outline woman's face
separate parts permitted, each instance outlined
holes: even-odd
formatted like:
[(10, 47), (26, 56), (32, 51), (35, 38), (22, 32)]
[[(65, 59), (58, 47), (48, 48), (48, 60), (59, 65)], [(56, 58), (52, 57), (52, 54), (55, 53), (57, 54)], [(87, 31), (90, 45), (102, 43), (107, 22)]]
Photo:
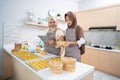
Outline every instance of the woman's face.
[(50, 28), (56, 28), (57, 26), (56, 22), (54, 21), (56, 20), (51, 19), (49, 23), (50, 24)]
[(66, 17), (66, 22), (69, 27), (70, 25), (71, 27), (72, 23), (71, 19), (67, 16)]

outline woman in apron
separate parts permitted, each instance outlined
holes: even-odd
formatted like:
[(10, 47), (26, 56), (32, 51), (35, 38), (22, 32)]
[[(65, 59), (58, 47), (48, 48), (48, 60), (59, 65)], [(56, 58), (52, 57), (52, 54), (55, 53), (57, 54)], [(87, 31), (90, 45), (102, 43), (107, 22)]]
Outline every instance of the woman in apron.
[[(80, 30), (81, 27), (78, 25), (77, 24), (76, 16), (72, 13), (74, 12), (67, 12), (65, 15), (65, 20), (67, 24), (68, 28), (67, 27), (66, 31), (65, 42), (66, 40), (65, 49), (65, 56), (70, 57), (76, 58), (78, 62), (79, 60), (80, 62), (80, 52), (81, 52), (79, 48), (82, 44), (85, 44), (84, 33), (83, 34), (83, 30), (84, 29)], [(78, 39), (77, 41), (76, 36), (80, 38)], [(77, 29), (77, 33), (76, 31)]]
[[(57, 29), (57, 23), (55, 18), (53, 17), (49, 17), (48, 19), (48, 23), (49, 29), (47, 33), (47, 42), (46, 40), (45, 44), (44, 48), (45, 46), (45, 51), (47, 51), (47, 52), (52, 54), (59, 55), (60, 53), (60, 48), (57, 48), (55, 47), (56, 43), (56, 34), (58, 30), (60, 30), (58, 27)], [(62, 34), (63, 34), (62, 31), (61, 29), (61, 33)]]

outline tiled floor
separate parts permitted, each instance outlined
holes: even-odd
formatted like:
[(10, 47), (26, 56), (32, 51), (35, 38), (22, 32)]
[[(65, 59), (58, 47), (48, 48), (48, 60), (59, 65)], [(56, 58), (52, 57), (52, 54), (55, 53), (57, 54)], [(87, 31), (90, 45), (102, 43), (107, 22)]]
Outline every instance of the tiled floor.
[(107, 74), (99, 71), (95, 71), (94, 76), (94, 80), (120, 80), (120, 78), (115, 77)]
[[(120, 80), (120, 78), (115, 77), (107, 74), (99, 71), (95, 71), (94, 74), (94, 80)], [(5, 79), (8, 80), (14, 80), (12, 79)], [(0, 80), (1, 80), (1, 79), (0, 78)]]

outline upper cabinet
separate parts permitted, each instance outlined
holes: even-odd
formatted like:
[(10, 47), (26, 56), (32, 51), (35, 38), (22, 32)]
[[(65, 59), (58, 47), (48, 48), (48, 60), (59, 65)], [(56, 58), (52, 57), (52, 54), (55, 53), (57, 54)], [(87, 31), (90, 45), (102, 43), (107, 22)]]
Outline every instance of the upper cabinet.
[(117, 29), (120, 30), (120, 26), (119, 28), (120, 24), (120, 6), (118, 5), (114, 6), (111, 6), (102, 8), (89, 10), (85, 11), (76, 12), (77, 19), (79, 26), (80, 24), (82, 28), (83, 27), (84, 30), (88, 30), (90, 26), (91, 27), (95, 27), (99, 26), (97, 27), (102, 26), (117, 26)]
[(120, 30), (120, 6), (118, 6), (117, 18), (117, 27), (118, 25), (117, 30)]
[(100, 9), (100, 13), (101, 21), (101, 26), (117, 26), (117, 7), (107, 7), (109, 8)]
[[(77, 19), (78, 24), (85, 30), (89, 30), (87, 29), (92, 26), (96, 26), (100, 25), (100, 17), (98, 12), (94, 11), (86, 11), (82, 12), (78, 12), (76, 13)], [(96, 22), (96, 20), (97, 20), (97, 21)]]

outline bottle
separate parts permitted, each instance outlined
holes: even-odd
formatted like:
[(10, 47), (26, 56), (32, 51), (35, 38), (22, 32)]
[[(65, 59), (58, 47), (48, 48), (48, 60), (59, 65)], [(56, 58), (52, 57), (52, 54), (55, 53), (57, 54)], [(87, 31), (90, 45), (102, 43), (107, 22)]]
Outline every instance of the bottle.
[(22, 48), (21, 46), (22, 50), (28, 50), (28, 43), (29, 42), (25, 41), (23, 42), (22, 43)]

